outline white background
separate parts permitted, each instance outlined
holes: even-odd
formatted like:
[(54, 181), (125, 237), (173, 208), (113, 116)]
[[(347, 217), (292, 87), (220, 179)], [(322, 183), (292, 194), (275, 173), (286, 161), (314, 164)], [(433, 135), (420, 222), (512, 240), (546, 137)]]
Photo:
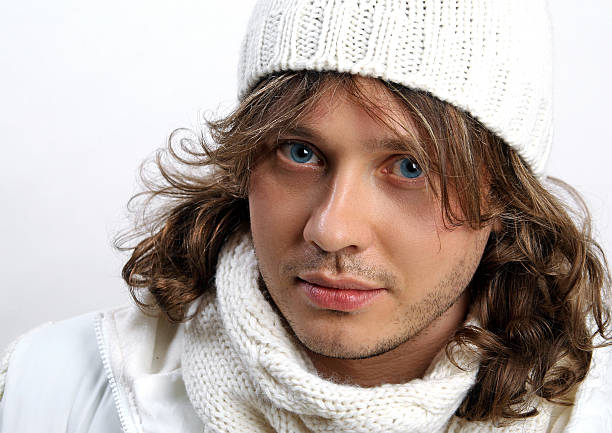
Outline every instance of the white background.
[[(232, 106), (235, 99), (237, 53), (252, 1), (171, 0), (54, 0), (0, 0), (0, 281), (0, 348), (24, 331), (49, 320), (57, 320), (128, 301), (127, 291), (119, 275), (125, 257), (112, 249), (113, 235), (126, 225), (125, 203), (137, 189), (137, 170), (140, 162), (164, 144), (169, 133), (177, 127), (199, 128), (200, 111)], [(554, 27), (556, 88), (555, 141), (548, 172), (573, 184), (584, 194), (594, 214), (598, 237), (608, 251), (612, 245), (611, 198), (612, 149), (611, 86), (612, 3), (608, 0), (553, 0), (551, 7)]]

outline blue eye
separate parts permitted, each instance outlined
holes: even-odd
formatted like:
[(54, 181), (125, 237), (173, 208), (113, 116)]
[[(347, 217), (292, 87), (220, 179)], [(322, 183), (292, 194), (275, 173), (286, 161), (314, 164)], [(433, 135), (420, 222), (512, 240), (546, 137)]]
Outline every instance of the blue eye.
[(298, 163), (303, 164), (308, 162), (312, 160), (313, 156), (315, 156), (314, 152), (306, 146), (300, 143), (290, 143), (290, 155), (292, 160)]
[(410, 158), (399, 159), (394, 165), (393, 173), (398, 175), (410, 179), (414, 179), (419, 177), (423, 174), (422, 170), (417, 162)]
[(313, 168), (316, 166), (321, 166), (323, 162), (311, 145), (307, 143), (297, 140), (288, 139), (286, 140), (281, 140), (277, 148), (277, 151), (287, 163), (295, 165), (301, 165)]

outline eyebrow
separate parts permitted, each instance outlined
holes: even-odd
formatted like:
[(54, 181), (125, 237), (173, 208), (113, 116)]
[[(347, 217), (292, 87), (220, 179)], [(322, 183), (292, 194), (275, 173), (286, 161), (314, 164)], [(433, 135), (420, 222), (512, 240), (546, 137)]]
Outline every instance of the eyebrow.
[[(411, 151), (419, 146), (412, 137), (383, 137), (383, 138), (372, 140), (368, 140), (360, 143), (368, 150), (373, 153), (380, 151), (399, 152), (403, 153)], [(316, 132), (318, 131), (303, 125), (301, 126), (296, 126), (283, 131), (283, 135), (294, 135), (306, 139), (317, 142), (325, 141), (323, 137)]]

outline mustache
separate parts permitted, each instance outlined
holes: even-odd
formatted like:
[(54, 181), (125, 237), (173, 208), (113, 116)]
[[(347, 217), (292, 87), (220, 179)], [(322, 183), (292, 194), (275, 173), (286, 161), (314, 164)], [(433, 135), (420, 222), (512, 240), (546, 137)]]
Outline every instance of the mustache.
[(304, 272), (323, 272), (331, 274), (346, 274), (377, 283), (386, 288), (395, 287), (397, 279), (394, 274), (383, 268), (366, 263), (364, 259), (352, 254), (347, 254), (327, 253), (323, 251), (308, 250), (298, 257), (288, 257), (286, 262), (282, 265), (281, 269), (284, 275), (290, 274), (295, 275)]

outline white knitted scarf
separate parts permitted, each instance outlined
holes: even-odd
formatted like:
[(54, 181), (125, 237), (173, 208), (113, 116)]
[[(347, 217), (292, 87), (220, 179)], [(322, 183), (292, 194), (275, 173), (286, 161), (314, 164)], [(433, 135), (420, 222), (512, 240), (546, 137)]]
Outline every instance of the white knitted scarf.
[[(545, 431), (546, 422), (541, 415), (509, 428), (495, 429), (488, 423), (469, 423), (453, 415), (475, 380), (477, 369), (472, 361), (470, 369), (462, 370), (451, 364), (443, 353), (439, 354), (422, 379), (416, 379), (404, 384), (389, 384), (368, 388), (335, 383), (320, 378), (304, 352), (284, 328), (279, 317), (262, 294), (258, 286), (258, 269), (250, 235), (233, 236), (224, 247), (219, 257), (216, 280), (217, 291), (203, 298), (203, 308), (187, 326), (183, 359), (183, 375), (189, 397), (197, 413), (210, 432), (364, 432), (418, 432)], [(470, 366), (468, 358), (459, 356), (457, 360)]]

